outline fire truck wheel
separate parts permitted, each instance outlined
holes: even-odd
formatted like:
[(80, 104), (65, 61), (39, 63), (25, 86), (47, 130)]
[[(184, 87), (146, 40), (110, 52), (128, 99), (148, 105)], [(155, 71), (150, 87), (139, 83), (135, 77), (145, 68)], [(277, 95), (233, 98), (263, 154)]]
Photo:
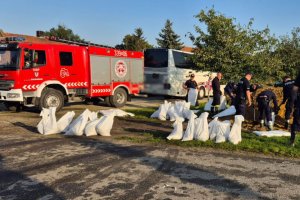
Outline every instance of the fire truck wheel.
[(205, 88), (203, 87), (202, 86), (199, 90), (198, 95), (198, 99), (203, 99), (205, 96)]
[(41, 111), (42, 109), (43, 108), (56, 107), (57, 112), (58, 111), (63, 107), (64, 103), (64, 97), (61, 91), (51, 88), (46, 88), (45, 93), (44, 91), (40, 99), (40, 102), (39, 107)]
[(110, 96), (108, 96), (104, 98), (104, 100), (107, 106), (111, 107), (112, 105), (110, 101)]
[(127, 101), (127, 92), (122, 88), (117, 88), (115, 91), (113, 96), (110, 96), (110, 103), (113, 105), (111, 106), (117, 107), (121, 107), (125, 105)]

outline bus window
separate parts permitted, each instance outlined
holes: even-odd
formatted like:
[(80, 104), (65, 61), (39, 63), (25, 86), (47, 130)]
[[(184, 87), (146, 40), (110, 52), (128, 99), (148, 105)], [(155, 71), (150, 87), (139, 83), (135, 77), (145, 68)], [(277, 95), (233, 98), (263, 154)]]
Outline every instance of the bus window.
[(195, 69), (196, 67), (196, 65), (192, 62), (191, 58), (192, 54), (190, 54), (182, 52), (173, 51), (173, 55), (175, 66), (175, 67), (179, 68), (190, 69)]
[(145, 67), (160, 68), (168, 67), (168, 50), (166, 49), (147, 49), (144, 54), (145, 58)]

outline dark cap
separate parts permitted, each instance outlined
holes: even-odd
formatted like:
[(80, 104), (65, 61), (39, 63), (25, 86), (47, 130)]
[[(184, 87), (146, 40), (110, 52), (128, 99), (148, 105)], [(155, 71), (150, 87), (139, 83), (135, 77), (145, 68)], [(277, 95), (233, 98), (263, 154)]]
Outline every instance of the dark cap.
[(195, 74), (191, 74), (190, 77), (195, 77)]

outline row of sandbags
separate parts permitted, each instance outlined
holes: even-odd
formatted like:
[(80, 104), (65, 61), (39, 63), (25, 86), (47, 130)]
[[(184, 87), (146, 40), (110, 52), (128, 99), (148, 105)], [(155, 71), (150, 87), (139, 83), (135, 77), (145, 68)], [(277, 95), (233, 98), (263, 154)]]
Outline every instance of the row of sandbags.
[(170, 135), (166, 138), (169, 140), (176, 140), (189, 141), (194, 139), (202, 141), (213, 140), (217, 143), (226, 142), (224, 141), (229, 141), (234, 144), (237, 144), (242, 141), (241, 132), (241, 128), (243, 120), (244, 122), (244, 117), (240, 115), (235, 115), (235, 121), (232, 127), (230, 121), (222, 121), (224, 122), (219, 121), (217, 117), (209, 123), (207, 119), (209, 114), (206, 112), (202, 113), (198, 118), (191, 110), (189, 113), (189, 121), (185, 133), (183, 130), (183, 126), (182, 124), (184, 120), (182, 117), (177, 117), (173, 125), (174, 128)]
[[(189, 117), (190, 108), (191, 104), (190, 102), (182, 101), (175, 101), (175, 103), (174, 104), (165, 100), (164, 103), (159, 106), (158, 110), (157, 110), (149, 117), (154, 118), (158, 118), (158, 119), (163, 121), (167, 120), (174, 121), (177, 119), (175, 118), (191, 119)], [(195, 111), (191, 111), (194, 112), (198, 112), (196, 109)]]
[(49, 109), (45, 108), (41, 111), (40, 115), (42, 119), (37, 126), (38, 132), (44, 135), (54, 134), (59, 133), (63, 133), (66, 135), (74, 135), (79, 136), (83, 135), (90, 136), (98, 135), (106, 136), (110, 136), (110, 132), (112, 128), (115, 115), (120, 117), (129, 115), (130, 116), (134, 116), (134, 114), (123, 111), (119, 109), (114, 109), (98, 111), (104, 116), (98, 118), (98, 112), (92, 112), (87, 109), (80, 115), (74, 120), (75, 112), (71, 111), (62, 116), (57, 122), (56, 119), (56, 107), (50, 107)]

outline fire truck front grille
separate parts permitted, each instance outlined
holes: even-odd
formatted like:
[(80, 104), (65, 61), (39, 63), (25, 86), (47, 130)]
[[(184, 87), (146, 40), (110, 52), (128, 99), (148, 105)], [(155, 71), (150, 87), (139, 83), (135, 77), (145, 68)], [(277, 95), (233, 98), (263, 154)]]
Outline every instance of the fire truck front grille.
[(14, 81), (10, 81), (2, 80), (0, 82), (0, 90), (6, 90), (6, 91), (10, 89), (14, 86)]

